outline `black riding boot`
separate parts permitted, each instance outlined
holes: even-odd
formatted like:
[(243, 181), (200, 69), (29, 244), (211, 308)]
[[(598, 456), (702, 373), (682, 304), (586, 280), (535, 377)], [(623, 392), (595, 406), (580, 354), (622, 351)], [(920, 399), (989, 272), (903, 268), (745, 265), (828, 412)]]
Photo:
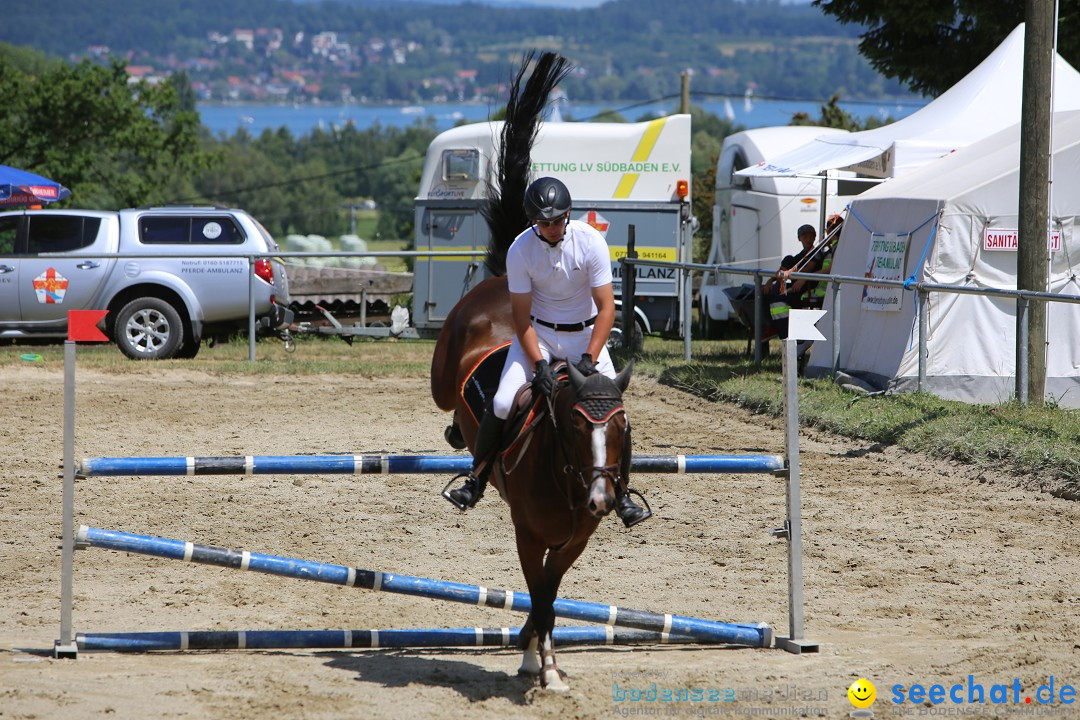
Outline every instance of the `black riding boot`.
[(631, 429), (627, 426), (622, 456), (621, 472), (623, 483), (615, 483), (615, 492), (616, 498), (615, 509), (618, 516), (623, 522), (627, 529), (652, 517), (651, 511), (642, 508), (633, 502), (629, 492), (623, 490), (623, 484), (629, 489), (629, 476), (632, 457)]
[(442, 494), (450, 502), (463, 511), (474, 506), (483, 495), (491, 469), (495, 460), (495, 454), (498, 448), (504, 422), (489, 409), (484, 415), (478, 428), (474, 452), (473, 467), (469, 474), (457, 476), (466, 478), (464, 484), (460, 487), (451, 490), (445, 489)]

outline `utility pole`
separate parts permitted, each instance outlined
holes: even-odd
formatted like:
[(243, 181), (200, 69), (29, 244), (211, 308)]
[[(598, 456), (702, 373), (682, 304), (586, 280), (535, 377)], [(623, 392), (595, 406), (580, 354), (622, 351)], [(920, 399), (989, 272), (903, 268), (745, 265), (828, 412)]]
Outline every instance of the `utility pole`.
[(681, 93), (680, 108), (679, 113), (686, 114), (690, 112), (690, 81), (691, 71), (687, 69), (681, 72)]
[[(1026, 0), (1024, 63), (1021, 124), (1017, 277), (1017, 289), (1046, 292), (1048, 278), (1049, 182), (1053, 63), (1056, 52), (1054, 45), (1055, 0)], [(1027, 345), (1026, 361), (1028, 369), (1026, 387), (1021, 372), (1022, 311), (1017, 313), (1016, 396), (1040, 406), (1044, 402), (1046, 371), (1046, 325), (1047, 307), (1045, 302), (1031, 302), (1028, 310)]]

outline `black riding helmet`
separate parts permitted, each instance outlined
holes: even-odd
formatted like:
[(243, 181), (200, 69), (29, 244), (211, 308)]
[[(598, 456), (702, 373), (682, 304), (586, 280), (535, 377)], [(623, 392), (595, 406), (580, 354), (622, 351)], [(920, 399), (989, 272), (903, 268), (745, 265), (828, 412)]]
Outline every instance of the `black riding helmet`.
[(567, 214), (571, 207), (571, 195), (566, 186), (560, 180), (550, 177), (542, 177), (532, 182), (525, 191), (523, 205), (526, 216), (532, 221), (543, 220), (551, 220)]

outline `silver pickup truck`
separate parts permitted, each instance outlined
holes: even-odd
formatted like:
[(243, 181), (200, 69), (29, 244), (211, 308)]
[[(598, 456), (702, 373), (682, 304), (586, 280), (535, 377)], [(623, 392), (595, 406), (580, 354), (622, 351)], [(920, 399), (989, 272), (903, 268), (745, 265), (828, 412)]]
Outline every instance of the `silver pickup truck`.
[[(83, 210), (29, 210), (0, 213), (0, 338), (66, 338), (68, 310), (106, 309), (105, 332), (124, 354), (133, 359), (158, 359), (196, 356), (202, 340), (246, 327), (249, 315), (249, 287), (253, 290), (258, 329), (262, 331), (286, 332), (293, 318), (284, 266), (270, 256), (280, 248), (260, 223), (243, 210), (205, 207), (157, 207), (122, 210), (118, 212)], [(261, 256), (251, 265), (246, 256)]]

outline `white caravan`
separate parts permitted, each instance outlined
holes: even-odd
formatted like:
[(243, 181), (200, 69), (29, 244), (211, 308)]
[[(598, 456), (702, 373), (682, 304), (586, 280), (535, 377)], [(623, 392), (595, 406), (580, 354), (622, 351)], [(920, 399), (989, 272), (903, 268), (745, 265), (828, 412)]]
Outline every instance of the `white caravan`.
[[(692, 259), (692, 218), (690, 210), (690, 116), (683, 114), (640, 123), (543, 123), (531, 151), (531, 177), (554, 176), (566, 184), (573, 198), (572, 218), (588, 222), (602, 233), (609, 244), (618, 302), (621, 294), (620, 258), (625, 256), (630, 226), (635, 228), (635, 246), (639, 258), (678, 262)], [(439, 134), (428, 147), (415, 208), (415, 249), (420, 250), (485, 250), (490, 234), (480, 211), (496, 160), (502, 121), (460, 126)], [(414, 323), (419, 330), (439, 329), (449, 311), (467, 291), (486, 277), (482, 255), (429, 258), (417, 257), (414, 270)], [(682, 334), (683, 289), (682, 274), (672, 269), (638, 267), (636, 271), (636, 322), (640, 331)]]
[[(732, 134), (725, 139), (717, 165), (712, 241), (707, 264), (774, 270), (784, 256), (798, 252), (801, 248), (796, 233), (798, 227), (808, 223), (820, 229), (822, 217), (822, 180), (810, 177), (748, 177), (735, 175), (736, 171), (752, 166), (823, 136), (847, 134), (847, 131), (813, 126), (781, 126), (752, 129)], [(751, 275), (711, 272), (703, 277), (699, 292), (700, 318), (703, 334), (707, 336), (713, 324), (735, 318), (726, 288), (735, 288), (754, 281)], [(837, 195), (838, 181), (830, 180), (826, 189), (825, 213), (839, 212), (845, 203)]]

